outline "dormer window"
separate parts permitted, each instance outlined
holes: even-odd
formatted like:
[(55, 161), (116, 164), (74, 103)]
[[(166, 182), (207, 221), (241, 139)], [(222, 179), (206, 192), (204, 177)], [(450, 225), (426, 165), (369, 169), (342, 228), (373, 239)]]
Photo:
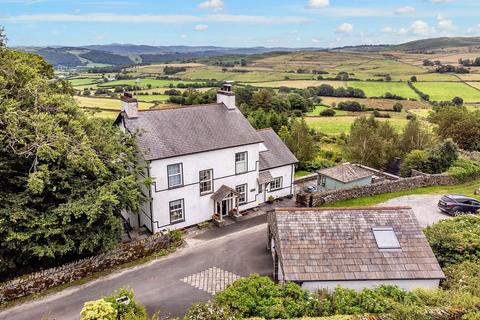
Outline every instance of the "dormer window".
[(401, 249), (401, 247), (395, 232), (392, 227), (373, 227), (372, 229), (377, 245), (379, 249)]

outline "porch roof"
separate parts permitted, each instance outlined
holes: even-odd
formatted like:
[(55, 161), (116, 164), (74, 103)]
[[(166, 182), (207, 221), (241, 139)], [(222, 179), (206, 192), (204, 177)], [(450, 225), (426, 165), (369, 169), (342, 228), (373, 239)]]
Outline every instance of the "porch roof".
[(270, 171), (261, 171), (259, 174), (258, 180), (257, 178), (259, 184), (263, 184), (272, 182), (273, 181), (273, 177)]
[(228, 194), (232, 193), (237, 196), (240, 195), (237, 191), (225, 185), (222, 185), (217, 191), (212, 194), (211, 198), (215, 201), (220, 201), (224, 199)]

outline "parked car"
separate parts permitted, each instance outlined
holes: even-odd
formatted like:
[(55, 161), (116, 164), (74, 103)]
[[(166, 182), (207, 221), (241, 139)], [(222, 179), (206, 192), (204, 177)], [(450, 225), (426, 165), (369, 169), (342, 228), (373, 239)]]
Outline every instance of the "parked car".
[(446, 195), (442, 197), (438, 203), (438, 208), (443, 212), (453, 216), (462, 215), (460, 214), (477, 213), (480, 209), (480, 201), (470, 197), (464, 195), (454, 194), (449, 194), (451, 195)]
[(307, 186), (304, 190), (306, 191), (304, 192), (311, 193), (315, 192), (317, 191), (317, 187), (315, 186)]

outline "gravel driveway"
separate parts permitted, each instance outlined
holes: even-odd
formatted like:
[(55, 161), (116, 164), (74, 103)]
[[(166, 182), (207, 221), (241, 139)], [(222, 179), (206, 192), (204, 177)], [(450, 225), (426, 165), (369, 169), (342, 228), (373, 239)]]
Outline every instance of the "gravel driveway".
[(378, 206), (411, 206), (421, 226), (425, 227), (441, 220), (449, 218), (450, 216), (441, 212), (437, 207), (437, 204), (442, 195), (409, 195), (392, 199), (381, 204)]

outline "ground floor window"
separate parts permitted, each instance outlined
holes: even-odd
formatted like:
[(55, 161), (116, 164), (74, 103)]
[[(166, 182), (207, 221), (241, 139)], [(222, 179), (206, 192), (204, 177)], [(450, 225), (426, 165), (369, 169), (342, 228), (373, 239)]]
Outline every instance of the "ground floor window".
[(247, 201), (247, 192), (246, 194), (247, 188), (247, 184), (242, 184), (244, 185), (240, 185), (236, 186), (236, 190), (239, 194), (238, 198), (239, 204), (245, 204)]
[(173, 201), (169, 202), (170, 220), (171, 224), (185, 221), (184, 210), (184, 199), (181, 199)]
[(271, 183), (270, 187), (270, 191), (272, 191), (280, 189), (283, 187), (283, 177), (277, 177), (276, 179), (275, 177)]

